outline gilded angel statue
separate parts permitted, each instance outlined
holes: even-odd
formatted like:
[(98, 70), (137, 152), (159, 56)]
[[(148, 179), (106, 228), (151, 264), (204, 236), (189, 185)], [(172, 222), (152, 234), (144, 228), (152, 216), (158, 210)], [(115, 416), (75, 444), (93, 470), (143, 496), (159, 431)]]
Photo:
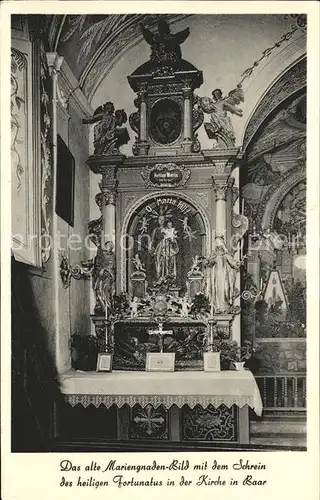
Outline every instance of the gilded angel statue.
[(235, 135), (229, 112), (238, 116), (242, 116), (242, 109), (236, 107), (241, 103), (239, 102), (244, 102), (244, 94), (241, 85), (237, 85), (237, 88), (229, 92), (228, 97), (223, 97), (223, 92), (219, 89), (215, 89), (212, 93), (212, 99), (208, 97), (197, 97), (198, 104), (200, 108), (203, 111), (211, 114), (211, 123), (205, 124), (206, 131), (209, 137), (210, 138), (217, 139), (219, 146), (230, 147), (235, 146)]

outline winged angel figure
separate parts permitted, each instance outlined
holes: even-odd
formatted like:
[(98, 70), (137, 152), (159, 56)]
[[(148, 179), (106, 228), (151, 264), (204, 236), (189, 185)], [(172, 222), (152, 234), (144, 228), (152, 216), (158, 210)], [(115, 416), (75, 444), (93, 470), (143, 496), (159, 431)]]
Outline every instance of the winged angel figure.
[(227, 97), (223, 97), (222, 91), (219, 89), (215, 89), (212, 93), (212, 99), (208, 97), (197, 98), (199, 107), (205, 112), (211, 114), (211, 123), (205, 125), (206, 130), (209, 138), (214, 138), (218, 140), (218, 144), (226, 147), (235, 146), (235, 135), (232, 123), (228, 113), (234, 114), (238, 116), (242, 116), (242, 110), (236, 107), (242, 102), (244, 102), (244, 94), (240, 84), (236, 89), (230, 91)]
[(186, 40), (190, 33), (189, 27), (175, 34), (171, 33), (168, 22), (165, 19), (159, 18), (157, 25), (157, 33), (153, 33), (141, 23), (140, 24), (140, 29), (145, 40), (151, 47), (151, 60), (161, 64), (170, 62), (173, 63), (182, 58), (180, 45)]

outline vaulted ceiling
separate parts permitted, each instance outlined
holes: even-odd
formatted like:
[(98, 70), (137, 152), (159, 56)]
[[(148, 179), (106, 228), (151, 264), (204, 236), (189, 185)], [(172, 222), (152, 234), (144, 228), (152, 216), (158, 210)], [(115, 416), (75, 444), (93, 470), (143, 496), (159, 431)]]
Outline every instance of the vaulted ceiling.
[[(286, 99), (305, 86), (305, 63), (306, 43), (306, 16), (293, 14), (267, 15), (236, 15), (136, 14), (114, 14), (109, 15), (64, 15), (28, 16), (36, 32), (42, 31), (46, 42), (46, 50), (63, 56), (78, 80), (83, 92), (94, 109), (107, 100), (118, 103), (129, 113), (134, 110), (134, 96), (127, 82), (127, 76), (149, 58), (149, 48), (143, 39), (139, 26), (140, 22), (153, 31), (160, 16), (167, 19), (173, 32), (190, 27), (190, 35), (183, 45), (183, 57), (203, 72), (204, 81), (198, 95), (210, 95), (214, 85), (222, 89), (225, 94), (241, 82), (245, 97), (242, 118), (232, 117), (238, 144), (247, 149), (249, 145), (252, 164), (257, 150), (256, 143), (259, 137), (259, 148), (263, 142), (259, 132), (268, 116)], [(199, 137), (202, 147), (213, 147), (203, 131), (199, 130)]]
[[(101, 72), (106, 73), (123, 53), (143, 38), (139, 26), (140, 22), (152, 30), (160, 16), (153, 14), (122, 14), (120, 15), (75, 15), (51, 16), (49, 35), (50, 50), (64, 56), (75, 75), (78, 79), (81, 87), (86, 95), (90, 98), (100, 76)], [(180, 20), (188, 16), (181, 14), (163, 14), (161, 18), (166, 18), (170, 24)]]

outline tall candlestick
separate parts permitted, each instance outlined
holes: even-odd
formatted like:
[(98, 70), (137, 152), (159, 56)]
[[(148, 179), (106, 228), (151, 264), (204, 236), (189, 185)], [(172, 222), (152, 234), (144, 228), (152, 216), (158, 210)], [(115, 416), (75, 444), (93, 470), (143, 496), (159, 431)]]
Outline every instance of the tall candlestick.
[(109, 343), (108, 332), (108, 321), (107, 323), (108, 315), (108, 306), (106, 301), (105, 304), (105, 338), (105, 351), (108, 352)]

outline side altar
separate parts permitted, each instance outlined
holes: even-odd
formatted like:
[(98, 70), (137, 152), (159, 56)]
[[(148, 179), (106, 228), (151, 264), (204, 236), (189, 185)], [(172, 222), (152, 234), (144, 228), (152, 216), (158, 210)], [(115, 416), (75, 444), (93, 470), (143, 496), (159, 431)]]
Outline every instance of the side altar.
[[(202, 72), (182, 58), (181, 46), (190, 32), (172, 33), (166, 21), (160, 19), (155, 33), (141, 27), (142, 33), (151, 50), (150, 58), (128, 77), (128, 83), (136, 95), (134, 102), (136, 109), (129, 117), (129, 124), (135, 135), (131, 156), (124, 156), (120, 150), (130, 140), (126, 126), (127, 115), (124, 110), (114, 111), (113, 103), (107, 102), (98, 108), (89, 122), (94, 124), (94, 154), (86, 161), (90, 170), (100, 177), (100, 190), (95, 197), (101, 216), (88, 224), (88, 234), (97, 247), (96, 257), (91, 264), (92, 286), (96, 302), (91, 317), (103, 351), (113, 356), (113, 373), (97, 374), (99, 380), (110, 378), (120, 371), (125, 380), (144, 370), (148, 353), (154, 352), (175, 353), (175, 370), (185, 372), (171, 374), (165, 385), (178, 380), (187, 379), (192, 371), (197, 382), (192, 395), (194, 399), (186, 419), (191, 422), (203, 412), (204, 423), (208, 412), (212, 422), (222, 410), (224, 422), (228, 413), (235, 425), (225, 439), (235, 440), (240, 413), (248, 435), (248, 405), (238, 412), (236, 398), (221, 402), (223, 409), (213, 408), (217, 401), (209, 390), (207, 404), (194, 408), (197, 401), (196, 392), (205, 378), (211, 383), (213, 374), (203, 373), (203, 353), (215, 350), (216, 338), (241, 343), (240, 320), (240, 270), (245, 258), (241, 253), (242, 239), (248, 228), (248, 220), (240, 211), (236, 171), (242, 156), (240, 149), (235, 146), (235, 138), (229, 114), (241, 114), (238, 104), (244, 99), (241, 88), (234, 89), (225, 99), (220, 89), (213, 91), (212, 98), (198, 96), (196, 91), (203, 83)], [(203, 151), (196, 132), (203, 124), (206, 112), (211, 116), (206, 128), (214, 140), (212, 149)], [(253, 385), (251, 389), (255, 393), (253, 377), (236, 372), (232, 375), (220, 375), (221, 380), (233, 379), (233, 396), (243, 389), (235, 388), (237, 379), (249, 377)], [(142, 405), (124, 419), (149, 419), (139, 413), (154, 411), (145, 408), (147, 393)], [(229, 369), (231, 360), (221, 358), (222, 368)], [(165, 386), (161, 387), (160, 396), (165, 396)], [(69, 386), (67, 393), (70, 401), (72, 390)], [(179, 383), (176, 387), (176, 397), (179, 392)], [(148, 394), (155, 394), (150, 386)], [(106, 399), (109, 386), (105, 385)]]

